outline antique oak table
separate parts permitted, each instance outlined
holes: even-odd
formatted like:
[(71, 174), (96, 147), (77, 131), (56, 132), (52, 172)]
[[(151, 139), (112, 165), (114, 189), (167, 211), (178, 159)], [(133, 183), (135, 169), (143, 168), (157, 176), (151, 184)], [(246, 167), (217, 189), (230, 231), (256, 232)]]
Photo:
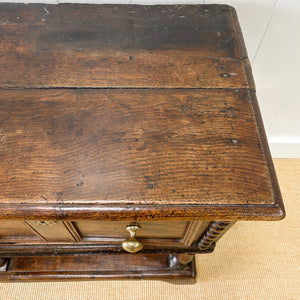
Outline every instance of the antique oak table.
[(211, 253), (218, 239), (238, 220), (281, 220), (285, 213), (255, 94), (255, 87), (241, 32), (234, 8), (224, 5), (187, 5), (169, 6), (0, 4), (0, 142), (0, 280), (7, 280), (111, 278), (195, 277), (194, 253)]

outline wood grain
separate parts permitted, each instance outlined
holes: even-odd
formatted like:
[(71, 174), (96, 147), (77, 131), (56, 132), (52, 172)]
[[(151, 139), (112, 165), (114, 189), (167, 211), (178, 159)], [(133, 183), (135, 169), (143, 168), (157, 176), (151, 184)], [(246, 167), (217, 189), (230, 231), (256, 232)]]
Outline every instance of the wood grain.
[(89, 5), (62, 4), (58, 5), (20, 4), (2, 4), (0, 12), (1, 28), (0, 50), (4, 55), (0, 55), (0, 72), (6, 74), (0, 78), (0, 87), (147, 87), (176, 87), (229, 88), (248, 87), (247, 77), (243, 65), (243, 57), (238, 46), (238, 39), (233, 29), (232, 7), (219, 5), (205, 6), (198, 5), (190, 6), (183, 5), (171, 6)]
[[(195, 276), (193, 253), (211, 253), (218, 239), (237, 220), (274, 220), (284, 218), (285, 212), (255, 95), (255, 86), (244, 42), (234, 8), (224, 5), (182, 5), (170, 6), (88, 5), (0, 4), (0, 70), (3, 75), (0, 79), (0, 217), (0, 223), (2, 266), (0, 279), (27, 279), (166, 277)], [(145, 246), (139, 254), (123, 255), (121, 244), (126, 235), (125, 226), (132, 221), (138, 221), (142, 228), (137, 236)], [(35, 238), (28, 228), (43, 239)]]
[[(29, 256), (36, 255), (60, 255), (92, 254), (103, 253), (110, 254), (117, 253), (121, 254), (128, 253), (122, 249), (122, 242), (125, 240), (121, 238), (103, 238), (99, 239), (83, 240), (77, 243), (71, 242), (60, 242), (28, 241), (24, 240), (21, 242), (1, 243), (0, 248), (0, 253), (1, 257)], [(138, 253), (183, 253), (187, 252), (192, 253), (211, 253), (214, 248), (212, 247), (208, 249), (200, 249), (195, 242), (192, 246), (185, 246), (177, 239), (141, 239), (144, 246), (142, 250)]]
[[(1, 164), (0, 183), (4, 188), (1, 194), (0, 205), (4, 205), (2, 218), (34, 217), (68, 219), (86, 218), (123, 219), (182, 217), (207, 220), (218, 219), (276, 219), (284, 217), (284, 210), (275, 176), (269, 159), (267, 146), (262, 138), (263, 127), (260, 121), (255, 99), (248, 89), (255, 89), (246, 51), (234, 9), (225, 5), (197, 6), (116, 6), (62, 5), (56, 6), (3, 4), (0, 15), (3, 20), (3, 33), (0, 45), (6, 55), (0, 57), (0, 68), (6, 71), (0, 95)], [(176, 87), (189, 87), (194, 89), (165, 90), (175, 83)], [(73, 90), (61, 89), (30, 89), (56, 87), (77, 87)], [(77, 89), (85, 86), (106, 87), (111, 89)], [(203, 72), (204, 78), (195, 83), (196, 72)], [(133, 87), (160, 87), (164, 89), (131, 89)], [(228, 72), (227, 65), (219, 62), (225, 59), (233, 71)], [(10, 87), (27, 87), (23, 90), (6, 89)], [(152, 67), (148, 69), (140, 61), (145, 61)], [(96, 57), (108, 64), (104, 68)], [(121, 86), (132, 87), (120, 90), (114, 88)], [(126, 84), (119, 84), (121, 76)], [(156, 62), (147, 59), (149, 54)]]
[(77, 228), (74, 224), (74, 222), (68, 221), (63, 221), (63, 223), (66, 228), (70, 233), (73, 236), (74, 240), (78, 242), (82, 240), (82, 237), (79, 232)]
[(11, 258), (6, 272), (0, 272), (0, 281), (14, 280), (34, 280), (75, 279), (79, 280), (94, 279), (108, 279), (110, 278), (129, 279), (156, 278), (154, 277), (167, 278), (190, 278), (195, 276), (195, 268), (194, 261), (186, 266), (180, 268), (172, 269), (169, 264), (169, 254), (112, 254), (96, 254), (83, 255), (45, 256), (17, 257)]
[[(39, 205), (93, 204), (98, 205), (167, 205), (229, 205), (234, 206), (245, 205), (248, 210), (254, 209), (252, 205), (273, 206), (278, 212), (279, 194), (274, 202), (272, 184), (274, 176), (270, 179), (256, 121), (257, 113), (252, 108), (254, 98), (245, 90), (196, 89), (190, 90), (158, 90), (129, 89), (123, 90), (108, 89), (102, 90), (87, 89), (81, 90), (45, 90), (28, 89), (24, 90), (0, 90), (0, 112), (1, 134), (6, 139), (0, 151), (0, 182), (2, 187), (1, 204), (31, 204), (30, 210), (34, 211), (32, 204)], [(231, 217), (236, 218), (233, 207)], [(41, 217), (46, 217), (46, 211)]]
[(25, 225), (23, 221), (17, 220), (0, 220), (0, 237), (1, 241), (5, 240), (7, 238), (11, 237), (18, 238), (23, 237), (32, 238), (33, 235), (31, 230)]
[(74, 236), (68, 229), (64, 222), (58, 221), (47, 221), (29, 220), (25, 220), (25, 223), (42, 239), (47, 242), (76, 242), (77, 240)]
[(187, 267), (189, 263), (195, 259), (195, 258), (194, 254), (180, 253), (182, 254), (171, 254), (169, 258), (169, 264), (171, 269), (180, 269), (184, 267), (184, 266)]
[(1, 150), (0, 174), (1, 194), (1, 203), (52, 204), (129, 204), (133, 205), (148, 204), (207, 204), (214, 205), (265, 204), (270, 205), (274, 204), (273, 194), (266, 164), (261, 148), (258, 132), (247, 91), (215, 90), (100, 90), (1, 90), (0, 95), (0, 118), (2, 135), (6, 135), (5, 146)]
[(181, 239), (181, 241), (184, 245), (189, 246), (194, 242), (201, 231), (201, 229), (204, 225), (205, 226), (207, 227), (206, 222), (192, 221), (190, 221), (186, 227), (185, 231)]
[[(129, 237), (129, 234), (125, 227), (130, 224), (130, 220), (126, 221), (101, 221), (83, 220), (79, 220), (73, 223), (78, 230), (83, 238), (87, 237), (91, 238), (100, 237), (111, 237), (122, 238), (124, 239)], [(155, 221), (142, 221), (138, 222), (141, 228), (137, 233), (137, 238), (147, 238), (180, 239), (183, 235), (188, 222), (186, 221), (173, 221), (169, 220), (163, 221), (153, 220)]]

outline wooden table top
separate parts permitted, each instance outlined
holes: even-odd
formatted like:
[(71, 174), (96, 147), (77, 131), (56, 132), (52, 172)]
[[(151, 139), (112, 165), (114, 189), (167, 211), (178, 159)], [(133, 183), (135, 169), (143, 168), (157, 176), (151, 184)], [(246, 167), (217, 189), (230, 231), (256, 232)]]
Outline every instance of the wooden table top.
[(122, 5), (79, 5), (1, 4), (0, 9), (1, 30), (0, 49), (0, 95), (0, 208), (0, 218), (20, 218), (37, 216), (41, 218), (142, 219), (157, 219), (174, 218), (216, 220), (270, 220), (284, 218), (284, 209), (255, 95), (255, 89), (243, 40), (234, 9), (224, 5), (136, 6)]

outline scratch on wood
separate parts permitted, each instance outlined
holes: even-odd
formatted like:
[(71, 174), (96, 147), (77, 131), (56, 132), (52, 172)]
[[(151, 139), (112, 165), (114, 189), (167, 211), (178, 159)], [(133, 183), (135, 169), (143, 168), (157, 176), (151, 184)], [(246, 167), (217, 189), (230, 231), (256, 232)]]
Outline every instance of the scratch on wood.
[(45, 11), (45, 15), (44, 13), (41, 19), (41, 21), (45, 21), (45, 17), (50, 14), (50, 12), (44, 5), (43, 10)]
[(0, 26), (7, 25), (5, 24), (11, 23), (7, 20), (0, 20)]
[(46, 13), (46, 15), (50, 14), (50, 13), (46, 7), (43, 7), (43, 8)]

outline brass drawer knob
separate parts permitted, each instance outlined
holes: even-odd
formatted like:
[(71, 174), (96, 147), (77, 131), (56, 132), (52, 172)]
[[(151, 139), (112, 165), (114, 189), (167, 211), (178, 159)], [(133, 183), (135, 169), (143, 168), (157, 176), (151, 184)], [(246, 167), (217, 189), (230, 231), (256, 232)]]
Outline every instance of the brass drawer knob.
[(142, 243), (137, 239), (135, 238), (136, 234), (136, 233), (140, 228), (139, 224), (133, 223), (127, 226), (126, 225), (126, 230), (130, 233), (130, 237), (123, 242), (122, 245), (123, 249), (128, 252), (133, 253), (140, 251), (143, 247)]

